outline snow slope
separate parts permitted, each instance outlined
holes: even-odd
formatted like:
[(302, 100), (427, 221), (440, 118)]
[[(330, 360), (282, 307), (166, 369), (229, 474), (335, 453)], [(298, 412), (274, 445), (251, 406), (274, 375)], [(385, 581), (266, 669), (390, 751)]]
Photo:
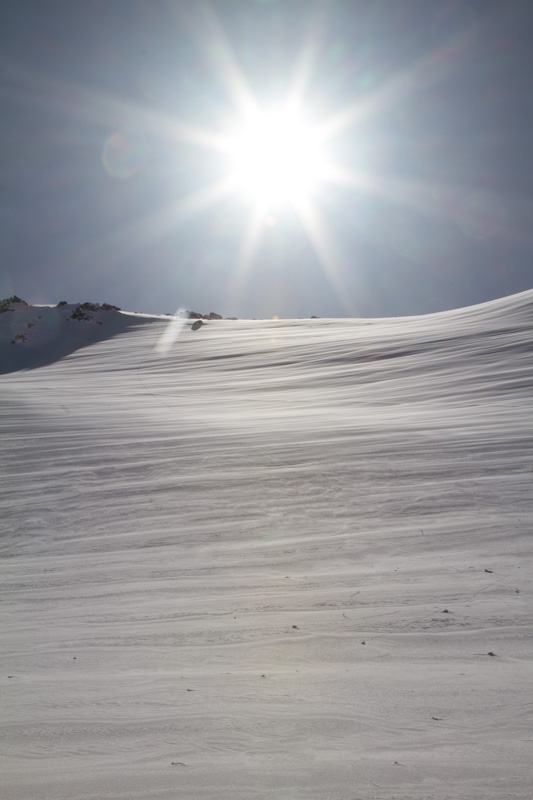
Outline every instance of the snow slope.
[[(4, 800), (208, 800), (527, 800), (531, 788), (533, 651), (531, 544), (533, 516), (533, 295), (532, 291), (479, 306), (422, 317), (374, 320), (213, 321), (194, 331), (184, 322), (165, 355), (158, 347), (169, 321), (100, 310), (90, 321), (65, 320), (71, 310), (24, 307), (0, 316), (2, 480), (0, 553), (2, 557), (1, 793)], [(34, 338), (12, 344), (16, 319)]]

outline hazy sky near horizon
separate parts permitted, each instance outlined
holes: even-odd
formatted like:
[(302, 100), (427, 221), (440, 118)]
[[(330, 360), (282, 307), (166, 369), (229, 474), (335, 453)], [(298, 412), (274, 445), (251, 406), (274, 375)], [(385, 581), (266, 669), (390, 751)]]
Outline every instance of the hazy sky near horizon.
[[(129, 310), (166, 313), (181, 307), (242, 317), (381, 316), (425, 313), (480, 302), (533, 287), (533, 5), (525, 0), (224, 0), (209, 3), (156, 0), (18, 0), (0, 8), (1, 117), (0, 216), (1, 252), (0, 297), (16, 293), (29, 302), (108, 301)], [(239, 125), (251, 102), (266, 110), (282, 105), (291, 97), (313, 131), (321, 130), (323, 150), (333, 168), (299, 205), (279, 198), (260, 207), (248, 191), (229, 187), (232, 167), (220, 142)]]

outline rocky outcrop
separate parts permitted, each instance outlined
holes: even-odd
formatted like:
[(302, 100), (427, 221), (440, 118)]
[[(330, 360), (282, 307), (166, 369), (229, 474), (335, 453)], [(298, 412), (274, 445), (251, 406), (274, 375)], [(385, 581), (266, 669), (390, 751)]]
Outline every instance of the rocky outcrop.
[(72, 312), (71, 319), (79, 321), (89, 321), (93, 318), (90, 312), (95, 313), (102, 311), (121, 311), (119, 307), (106, 303), (102, 304), (102, 305), (86, 302), (82, 304), (78, 304)]
[(17, 304), (21, 304), (24, 306), (28, 305), (25, 301), (15, 295), (12, 296), (12, 297), (0, 300), (0, 313), (4, 313), (16, 310), (12, 306)]
[[(210, 312), (209, 314), (202, 314), (198, 312), (192, 311), (188, 311), (188, 319), (203, 320), (220, 320), (224, 319), (223, 316), (218, 314), (214, 312)], [(233, 317), (232, 317), (227, 319), (238, 319)]]

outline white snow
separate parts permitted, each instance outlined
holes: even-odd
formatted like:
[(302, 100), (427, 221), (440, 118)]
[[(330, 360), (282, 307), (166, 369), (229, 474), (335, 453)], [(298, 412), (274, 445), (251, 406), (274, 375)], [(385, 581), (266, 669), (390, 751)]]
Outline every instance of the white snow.
[(88, 321), (66, 320), (74, 308), (18, 307), (0, 315), (1, 475), (2, 635), (1, 794), (4, 800), (473, 800), (525, 800), (531, 796), (533, 649), (531, 542), (533, 515), (533, 290), (479, 306), (422, 317), (374, 320), (212, 321), (195, 331), (185, 322), (167, 353), (160, 355), (168, 320), (101, 310)]

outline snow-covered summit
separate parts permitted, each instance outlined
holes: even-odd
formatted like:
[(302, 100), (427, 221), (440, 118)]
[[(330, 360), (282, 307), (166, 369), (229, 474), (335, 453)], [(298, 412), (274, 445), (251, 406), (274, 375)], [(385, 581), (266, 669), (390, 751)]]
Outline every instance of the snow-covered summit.
[[(79, 349), (112, 337), (144, 323), (155, 320), (172, 321), (176, 316), (167, 314), (145, 314), (134, 312), (122, 312), (119, 307), (106, 303), (69, 303), (61, 300), (57, 305), (30, 305), (16, 295), (0, 301), (0, 374), (22, 369), (32, 369), (58, 360)], [(181, 323), (190, 318), (193, 329), (197, 329), (206, 321), (222, 320), (221, 316), (214, 312), (204, 313), (181, 311), (177, 316)], [(70, 323), (84, 323), (79, 325)]]
[(30, 369), (56, 361), (74, 351), (122, 332), (132, 325), (132, 318), (121, 314), (119, 308), (109, 304), (79, 303), (71, 304), (63, 301), (54, 306), (30, 305), (16, 296), (0, 301), (0, 374), (20, 369)]

